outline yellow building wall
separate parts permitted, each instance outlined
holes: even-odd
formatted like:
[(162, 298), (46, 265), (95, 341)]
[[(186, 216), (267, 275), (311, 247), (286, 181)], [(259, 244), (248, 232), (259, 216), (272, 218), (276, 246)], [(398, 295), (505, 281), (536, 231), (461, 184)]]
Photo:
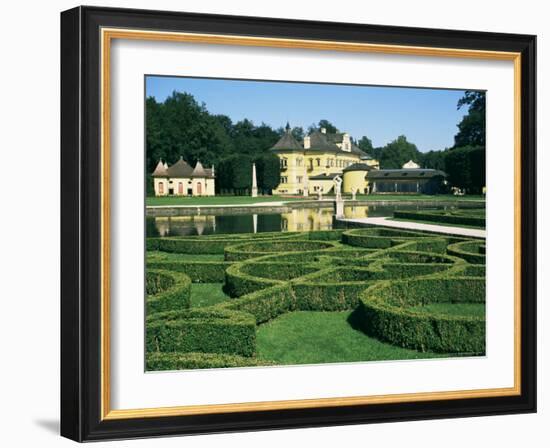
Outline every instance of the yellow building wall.
[(367, 173), (366, 171), (350, 171), (344, 173), (343, 178), (343, 193), (351, 193), (354, 188), (358, 194), (364, 194), (367, 188), (368, 183), (365, 178)]
[[(280, 176), (285, 182), (281, 182), (277, 188), (273, 190), (273, 194), (300, 194), (304, 191), (306, 182), (306, 175), (308, 180), (308, 192), (313, 194), (315, 185), (320, 186), (319, 181), (312, 181), (308, 178), (323, 174), (338, 174), (342, 175), (344, 168), (360, 161), (360, 157), (352, 153), (348, 154), (340, 154), (303, 151), (305, 152), (279, 152), (277, 155), (281, 161), (286, 160), (286, 169), (282, 168)], [(330, 181), (330, 188), (332, 188), (332, 181)]]

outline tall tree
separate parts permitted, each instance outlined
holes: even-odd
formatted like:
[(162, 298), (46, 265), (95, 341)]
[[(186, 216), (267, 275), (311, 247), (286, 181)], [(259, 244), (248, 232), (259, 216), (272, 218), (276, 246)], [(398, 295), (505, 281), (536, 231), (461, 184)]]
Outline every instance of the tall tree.
[(396, 139), (389, 143), (381, 149), (379, 159), (381, 168), (386, 169), (396, 169), (401, 168), (403, 164), (410, 160), (419, 160), (420, 154), (415, 144), (412, 143), (407, 140), (406, 136), (402, 135)]
[(363, 136), (357, 143), (357, 146), (364, 151), (370, 154), (372, 153), (374, 148), (373, 149), (372, 141), (367, 136)]
[(457, 109), (467, 106), (468, 110), (466, 114), (458, 125), (458, 132), (455, 136), (455, 143), (454, 147), (473, 146), (485, 146), (486, 120), (486, 103), (485, 92), (473, 91), (466, 91), (463, 97), (457, 102)]
[(338, 133), (339, 131), (337, 127), (328, 120), (326, 119), (322, 119), (316, 124), (318, 125), (313, 124), (309, 126), (308, 131), (308, 133), (315, 132), (313, 131), (319, 130), (322, 128), (326, 129), (327, 134), (328, 133)]
[(258, 186), (263, 193), (271, 194), (273, 189), (274, 189), (279, 185), (280, 179), (280, 160), (275, 154), (267, 153), (255, 159), (257, 171), (257, 176)]
[(455, 148), (445, 153), (445, 170), (448, 175), (448, 180), (451, 185), (460, 188), (465, 189), (467, 193), (476, 194), (480, 194), (485, 183), (485, 148), (481, 147), (465, 146), (466, 147)]

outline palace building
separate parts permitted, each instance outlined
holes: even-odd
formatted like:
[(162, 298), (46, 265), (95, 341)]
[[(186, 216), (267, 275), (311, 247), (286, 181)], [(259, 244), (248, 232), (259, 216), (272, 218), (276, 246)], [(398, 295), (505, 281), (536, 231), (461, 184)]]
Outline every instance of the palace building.
[(299, 142), (292, 136), (288, 122), (284, 134), (271, 149), (279, 158), (281, 170), (280, 184), (272, 194), (294, 194), (301, 195), (334, 193), (334, 177), (339, 176), (343, 179), (342, 192), (362, 194), (377, 193), (422, 193), (431, 194), (436, 192), (446, 176), (442, 171), (422, 168), (411, 160), (403, 165), (402, 169), (380, 169), (379, 162), (354, 144), (348, 133), (329, 133), (323, 128), (315, 131), (304, 137), (303, 142)]
[(379, 163), (353, 143), (348, 133), (327, 133), (325, 127), (315, 131), (304, 137), (303, 142), (298, 142), (293, 136), (288, 122), (284, 134), (271, 149), (280, 158), (281, 174), (280, 184), (272, 193), (277, 194), (291, 194), (328, 193), (333, 186), (333, 179), (338, 175), (342, 176), (344, 169), (356, 163), (361, 163), (372, 169), (379, 169)]
[(215, 180), (214, 167), (206, 170), (198, 160), (194, 168), (193, 168), (181, 158), (170, 167), (160, 159), (152, 175), (153, 179), (155, 196), (215, 196)]

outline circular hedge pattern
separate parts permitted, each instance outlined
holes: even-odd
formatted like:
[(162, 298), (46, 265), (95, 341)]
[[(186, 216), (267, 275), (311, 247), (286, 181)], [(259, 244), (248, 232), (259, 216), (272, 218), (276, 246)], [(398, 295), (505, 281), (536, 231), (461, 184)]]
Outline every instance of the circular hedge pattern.
[[(185, 255), (176, 261), (158, 257), (148, 264), (147, 291), (152, 293), (147, 300), (148, 319), (146, 336), (148, 351), (157, 360), (149, 364), (157, 366), (161, 359), (163, 368), (190, 365), (196, 366), (243, 365), (255, 365), (255, 337), (257, 326), (288, 312), (354, 310), (360, 327), (366, 334), (398, 346), (424, 351), (451, 353), (459, 355), (481, 354), (485, 352), (485, 319), (483, 315), (464, 315), (451, 311), (465, 306), (475, 310), (485, 308), (485, 241), (432, 234), (372, 227), (342, 231), (299, 232), (264, 236), (249, 235), (183, 238), (157, 239), (147, 245), (155, 250), (196, 254), (223, 253), (225, 261), (188, 261)], [(233, 299), (205, 308), (189, 309), (189, 282), (223, 282), (225, 292)], [(176, 290), (169, 300), (164, 295)]]

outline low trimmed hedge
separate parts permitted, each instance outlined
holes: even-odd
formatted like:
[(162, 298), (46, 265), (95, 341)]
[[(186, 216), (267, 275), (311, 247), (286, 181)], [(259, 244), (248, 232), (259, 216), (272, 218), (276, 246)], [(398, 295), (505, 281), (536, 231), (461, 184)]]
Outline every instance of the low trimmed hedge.
[(228, 246), (250, 241), (262, 240), (266, 239), (273, 240), (285, 240), (298, 238), (301, 235), (297, 232), (293, 233), (268, 232), (270, 233), (246, 234), (224, 235), (215, 235), (200, 237), (172, 237), (146, 238), (146, 250), (157, 250), (171, 253), (204, 254), (223, 254), (226, 247)]
[(468, 225), (480, 227), (485, 227), (485, 217), (448, 212), (446, 213), (438, 213), (427, 211), (394, 211), (393, 218), (427, 221), (445, 224)]
[(382, 249), (389, 248), (398, 244), (414, 239), (423, 238), (434, 238), (434, 235), (428, 235), (417, 232), (413, 232), (389, 229), (385, 229), (377, 227), (371, 228), (364, 228), (348, 230), (342, 233), (342, 243), (349, 245), (359, 247)]
[(158, 261), (156, 262), (147, 262), (147, 269), (160, 269), (184, 273), (190, 277), (193, 283), (222, 283), (225, 278), (225, 271), (231, 264), (230, 262), (220, 261)]
[[(484, 353), (484, 320), (473, 317), (445, 315), (414, 311), (411, 307), (433, 302), (468, 302), (485, 303), (484, 265), (472, 265), (461, 255), (452, 252), (469, 252), (480, 257), (484, 241), (389, 229), (365, 228), (344, 231), (297, 232), (284, 238), (239, 236), (235, 239), (216, 236), (201, 237), (207, 243), (206, 250), (222, 250), (227, 261), (164, 261), (148, 262), (148, 270), (171, 274), (187, 274), (192, 282), (225, 283), (224, 289), (233, 299), (206, 308), (157, 312), (147, 317), (147, 365), (151, 370), (170, 369), (231, 367), (256, 365), (256, 326), (291, 311), (323, 311), (358, 310), (365, 333), (393, 344), (424, 351)], [(148, 290), (162, 294), (174, 287), (169, 277), (160, 275), (147, 283)], [(176, 250), (189, 250), (198, 238), (159, 238), (154, 241), (178, 241)]]
[(459, 257), (465, 260), (470, 263), (475, 264), (485, 264), (485, 240), (480, 240), (474, 241), (470, 240), (449, 245), (447, 249), (447, 253), (454, 256)]
[(146, 275), (146, 308), (147, 314), (155, 313), (165, 311), (180, 310), (190, 308), (191, 280), (187, 275), (178, 272), (163, 270), (154, 270), (148, 269)]
[(301, 252), (315, 250), (325, 250), (335, 247), (335, 243), (331, 241), (295, 240), (288, 241), (274, 240), (268, 241), (252, 242), (225, 247), (225, 261), (241, 261), (259, 257), (265, 255), (280, 253), (284, 253)]
[(361, 325), (367, 334), (395, 345), (422, 351), (447, 352), (466, 354), (480, 354), (485, 352), (485, 319), (474, 317), (421, 313), (409, 309), (415, 306), (431, 303), (485, 303), (485, 282), (483, 278), (459, 277), (455, 278), (435, 278), (418, 280), (386, 281), (373, 286), (362, 293), (359, 313)]
[(245, 356), (251, 356), (255, 355), (256, 321), (251, 314), (224, 309), (220, 307), (201, 308), (182, 311), (173, 311), (153, 314), (146, 319), (146, 342), (147, 352), (190, 352), (223, 353)]
[(237, 367), (243, 367), (272, 365), (275, 363), (264, 360), (260, 360), (256, 358), (224, 354), (195, 352), (187, 353), (165, 353), (155, 352), (153, 353), (148, 353), (146, 357), (146, 370), (151, 371), (174, 370), (199, 369), (207, 369)]

